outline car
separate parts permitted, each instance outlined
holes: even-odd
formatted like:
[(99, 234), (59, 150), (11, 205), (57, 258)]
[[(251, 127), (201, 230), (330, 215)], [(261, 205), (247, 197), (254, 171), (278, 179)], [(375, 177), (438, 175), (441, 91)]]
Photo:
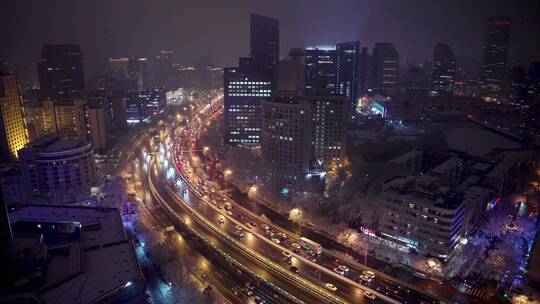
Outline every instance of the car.
[(375, 278), (375, 273), (369, 270), (365, 270), (367, 271), (363, 271), (363, 274), (367, 276), (367, 277), (374, 278)]
[(367, 291), (365, 292), (364, 293), (364, 297), (369, 298), (367, 299), (375, 300), (377, 298), (376, 295), (368, 291)]
[(233, 216), (233, 213), (230, 211), (225, 212), (230, 216)]
[(299, 268), (295, 266), (290, 266), (289, 269), (294, 273), (299, 273)]
[(249, 230), (250, 229), (253, 227), (251, 223), (247, 223), (246, 226)]
[(330, 283), (326, 283), (325, 286), (327, 288), (330, 290), (335, 292), (336, 290), (337, 292), (337, 287), (334, 285)]
[(250, 223), (253, 227), (257, 227), (257, 224), (254, 222), (250, 222)]
[(285, 239), (287, 238), (287, 235), (284, 233), (278, 233), (279, 236)]
[(239, 225), (236, 225), (235, 228), (236, 230), (241, 231), (244, 229)]
[(224, 223), (224, 218), (222, 217), (219, 218), (219, 223), (222, 224)]
[(295, 242), (291, 244), (292, 247), (296, 249), (300, 250), (301, 248), (300, 244), (299, 244)]
[(262, 224), (261, 227), (266, 230), (268, 230), (270, 227), (266, 224)]
[(371, 282), (372, 279), (370, 279), (372, 278), (367, 276), (363, 274), (359, 276), (358, 279), (360, 281), (364, 282), (368, 283), (366, 282)]
[(254, 290), (255, 288), (256, 287), (249, 282), (246, 282), (244, 286), (246, 287), (246, 289), (250, 290)]
[(290, 258), (291, 257), (291, 253), (287, 251), (283, 251), (282, 254), (284, 256), (287, 258)]
[(336, 268), (333, 269), (333, 271), (341, 275), (344, 275), (345, 273), (346, 272), (341, 269), (336, 267)]
[(224, 206), (218, 205), (218, 209), (222, 209), (223, 207)]
[(273, 238), (271, 239), (274, 243), (279, 244), (280, 244), (280, 240), (276, 238)]
[(242, 231), (237, 231), (237, 235), (240, 237), (244, 237), (242, 236), (244, 235)]
[(346, 266), (344, 265), (340, 265), (337, 267), (345, 272), (348, 272), (349, 270), (350, 269)]

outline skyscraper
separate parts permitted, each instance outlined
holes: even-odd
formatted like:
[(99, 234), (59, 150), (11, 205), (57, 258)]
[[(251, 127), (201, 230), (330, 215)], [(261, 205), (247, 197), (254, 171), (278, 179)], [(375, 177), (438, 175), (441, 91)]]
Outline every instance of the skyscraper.
[(309, 172), (309, 168), (311, 156), (311, 133), (312, 123), (311, 106), (307, 99), (296, 96), (287, 96), (283, 97), (276, 97), (263, 100), (262, 104), (261, 139), (261, 154), (264, 170), (271, 179), (273, 183), (281, 183), (290, 184), (299, 181)]
[(508, 17), (502, 16), (497, 16), (488, 19), (484, 38), (483, 51), (483, 59), (481, 73), (481, 93), (487, 102), (500, 99), (503, 93), (505, 78), (506, 80), (506, 70), (507, 57), (510, 35), (511, 21)]
[(82, 53), (79, 45), (58, 44), (60, 45), (43, 45), (41, 54), (42, 60), (37, 66), (40, 84), (40, 95), (41, 99), (53, 99), (51, 100), (67, 99), (81, 96), (85, 87), (85, 81), (84, 77)]
[(371, 57), (370, 78), (370, 88), (377, 91), (381, 91), (389, 93), (396, 89), (399, 79), (399, 55), (397, 51), (391, 43), (376, 43)]
[(22, 93), (16, 78), (14, 74), (4, 69), (0, 65), (0, 153), (0, 158), (7, 159), (17, 159), (17, 151), (25, 146), (29, 142), (28, 132), (23, 105)]
[(456, 59), (454, 54), (452, 50), (448, 44), (438, 43), (435, 48), (433, 58), (433, 64), (431, 77), (432, 87), (432, 93), (436, 95), (451, 95), (453, 92), (453, 83), (455, 78), (456, 68)]
[(161, 50), (154, 60), (154, 76), (156, 85), (162, 85), (173, 76), (173, 50)]
[(360, 57), (359, 68), (359, 85), (358, 83), (360, 93), (364, 93), (367, 92), (368, 88), (368, 82), (370, 63), (370, 57), (371, 57), (368, 52), (368, 48), (367, 47), (363, 47), (361, 51)]
[(302, 49), (293, 49), (290, 53), (290, 59), (281, 59), (276, 67), (276, 74), (275, 87), (277, 94), (284, 95), (282, 94), (291, 95), (298, 94), (304, 90), (304, 54)]
[(130, 57), (120, 57), (116, 58), (109, 58), (109, 70), (110, 76), (123, 83), (124, 89), (137, 90), (142, 90), (148, 86), (147, 60), (146, 58)]
[(224, 136), (225, 144), (231, 145), (248, 144), (259, 144), (260, 134), (261, 100), (266, 97), (270, 97), (273, 89), (273, 75), (262, 72), (254, 67), (250, 67), (248, 62), (241, 62), (237, 68), (226, 68), (224, 71), (224, 128), (225, 132)]
[(279, 20), (274, 18), (253, 14), (250, 15), (250, 56), (263, 66), (273, 66), (277, 64), (279, 59)]
[(349, 104), (349, 110), (350, 120), (353, 120), (356, 113), (356, 109), (358, 96), (358, 92), (360, 52), (360, 46), (359, 41), (338, 43), (336, 47), (336, 61), (337, 65), (336, 82), (336, 93), (347, 97)]
[(305, 48), (305, 86), (306, 90), (310, 90), (314, 87), (322, 85), (329, 90), (331, 94), (336, 94), (337, 64), (337, 60), (336, 45), (323, 45), (319, 46), (311, 46)]

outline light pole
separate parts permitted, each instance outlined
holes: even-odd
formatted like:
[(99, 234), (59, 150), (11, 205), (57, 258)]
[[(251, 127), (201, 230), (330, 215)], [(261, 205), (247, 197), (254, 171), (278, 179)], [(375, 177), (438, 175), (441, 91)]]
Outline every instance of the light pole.
[(257, 186), (253, 185), (252, 185), (249, 190), (248, 193), (248, 197), (252, 200), (253, 208), (252, 208), (254, 213), (255, 211), (255, 205), (256, 207), (255, 200), (256, 195), (258, 188), (257, 190)]
[(297, 208), (294, 208), (293, 210), (292, 208), (289, 214), (291, 219), (294, 220), (298, 221), (299, 228), (298, 232), (299, 230), (298, 234), (301, 235), (301, 230), (303, 217), (303, 213), (301, 209)]

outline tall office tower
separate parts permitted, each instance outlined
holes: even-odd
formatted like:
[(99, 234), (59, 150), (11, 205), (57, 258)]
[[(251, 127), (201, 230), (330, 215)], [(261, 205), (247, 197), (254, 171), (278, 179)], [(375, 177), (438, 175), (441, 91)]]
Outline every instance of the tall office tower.
[(29, 140), (28, 132), (23, 105), (23, 100), (20, 87), (14, 74), (0, 66), (0, 159), (18, 159), (17, 151), (25, 146)]
[(497, 16), (488, 19), (484, 38), (483, 51), (483, 60), (481, 70), (481, 94), (486, 101), (495, 101), (501, 98), (503, 94), (506, 77), (506, 70), (507, 57), (510, 35), (511, 21), (508, 17), (502, 16)]
[(37, 66), (40, 84), (40, 95), (41, 99), (50, 99), (55, 100), (81, 97), (85, 88), (85, 81), (84, 77), (82, 53), (79, 45), (73, 45), (63, 44), (61, 45), (43, 45), (41, 54), (42, 60)]
[(109, 64), (109, 73), (111, 77), (118, 80), (127, 79), (129, 78), (129, 71), (130, 67), (129, 62), (130, 59), (126, 57), (120, 57), (116, 58), (109, 58), (108, 62)]
[(359, 78), (358, 84), (359, 88), (359, 92), (362, 94), (367, 92), (368, 88), (368, 80), (370, 64), (370, 56), (368, 52), (368, 48), (366, 47), (362, 47), (362, 50), (360, 55), (359, 70), (359, 74), (358, 78)]
[(433, 64), (431, 76), (432, 88), (432, 93), (435, 95), (452, 95), (453, 91), (453, 84), (456, 72), (456, 59), (454, 53), (448, 44), (438, 43), (435, 48), (433, 58)]
[(34, 133), (39, 137), (48, 134), (57, 133), (64, 138), (86, 138), (87, 134), (86, 115), (86, 101), (78, 99), (73, 100), (62, 100), (58, 101), (46, 100), (32, 107), (33, 117)]
[(250, 65), (250, 58), (241, 58), (239, 67), (233, 68), (225, 68), (224, 73), (224, 138), (225, 144), (232, 145), (246, 144), (249, 145), (259, 143), (260, 131), (261, 100), (266, 97), (270, 97), (273, 90), (273, 84), (274, 78), (273, 74), (262, 71)]
[(161, 50), (154, 60), (154, 76), (156, 85), (162, 85), (166, 82), (173, 77), (173, 71), (174, 73), (173, 64), (173, 50)]
[(399, 79), (399, 54), (391, 43), (376, 43), (371, 57), (370, 80), (370, 87), (374, 90), (388, 93), (392, 93), (397, 87)]
[(276, 74), (275, 86), (278, 95), (299, 95), (304, 89), (304, 58), (302, 49), (293, 49), (290, 53), (290, 59), (281, 59), (276, 67), (275, 76)]
[(336, 85), (337, 73), (337, 60), (336, 45), (327, 45), (325, 46), (314, 46), (305, 48), (305, 86), (306, 90), (310, 90), (313, 88), (322, 84), (329, 90), (332, 95), (337, 93)]
[(107, 147), (110, 128), (110, 122), (107, 118), (106, 109), (105, 107), (100, 105), (95, 104), (89, 106), (87, 110), (87, 119), (89, 138), (93, 146), (96, 151), (100, 152), (104, 151)]
[(309, 171), (309, 167), (311, 155), (311, 132), (312, 124), (311, 105), (307, 99), (296, 96), (285, 96), (283, 97), (276, 97), (263, 100), (262, 105), (261, 138), (261, 152), (264, 170), (274, 183), (281, 183), (290, 184), (301, 180)]
[(347, 97), (349, 104), (349, 109), (350, 121), (354, 120), (357, 105), (358, 93), (360, 50), (360, 46), (359, 41), (354, 41), (352, 42), (337, 43), (336, 48), (336, 61), (337, 65), (336, 82), (336, 93)]
[(74, 201), (80, 196), (88, 195), (90, 188), (96, 181), (96, 171), (92, 146), (90, 142), (83, 140), (74, 139), (64, 140), (56, 135), (51, 134), (39, 138), (31, 142), (24, 148), (19, 151), (19, 156), (26, 192), (30, 198), (35, 197), (39, 197), (51, 200), (56, 204), (63, 202)]
[(250, 15), (250, 55), (256, 62), (262, 66), (267, 67), (273, 66), (277, 64), (279, 59), (279, 20), (274, 18), (253, 14)]
[(117, 58), (109, 58), (109, 68), (110, 76), (114, 78), (123, 83), (124, 89), (137, 90), (141, 90), (148, 86), (147, 59), (143, 58), (129, 57), (131, 58), (123, 57)]
[(540, 62), (534, 62), (530, 65), (528, 73), (529, 85), (529, 93), (531, 98), (533, 99), (540, 96)]
[(508, 85), (507, 89), (508, 95), (507, 95), (510, 102), (521, 104), (528, 104), (530, 100), (529, 89), (529, 79), (527, 79), (527, 73), (523, 67), (515, 67), (511, 69), (508, 78)]
[(311, 90), (310, 95), (305, 97), (310, 101), (312, 116), (312, 139), (311, 144), (312, 152), (310, 168), (311, 172), (324, 172), (333, 164), (339, 164), (345, 159), (346, 151), (346, 146), (347, 126), (349, 118), (348, 113), (349, 105), (346, 96), (336, 96), (330, 95), (328, 89), (315, 87)]

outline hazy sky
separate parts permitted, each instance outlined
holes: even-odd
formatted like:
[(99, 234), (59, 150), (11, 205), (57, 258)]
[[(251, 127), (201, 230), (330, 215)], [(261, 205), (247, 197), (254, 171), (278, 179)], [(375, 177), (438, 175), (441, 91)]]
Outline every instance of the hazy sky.
[(538, 46), (540, 17), (539, 0), (330, 0), (105, 0), (0, 0), (0, 57), (9, 63), (22, 80), (37, 79), (35, 64), (39, 60), (41, 45), (45, 43), (80, 43), (83, 52), (86, 76), (101, 74), (106, 67), (106, 58), (110, 56), (153, 56), (161, 49), (173, 49), (176, 63), (193, 63), (208, 55), (219, 65), (235, 65), (238, 57), (247, 55), (249, 47), (249, 13), (256, 13), (279, 18), (281, 34), (281, 57), (285, 56), (290, 48), (358, 39), (362, 45), (371, 47), (377, 41), (393, 42), (401, 56), (405, 56), (408, 63), (419, 63), (431, 56), (436, 42), (449, 43), (457, 56), (466, 56), (479, 60), (485, 20), (491, 15), (505, 14), (513, 20), (510, 60), (514, 64), (526, 64), (540, 54)]

